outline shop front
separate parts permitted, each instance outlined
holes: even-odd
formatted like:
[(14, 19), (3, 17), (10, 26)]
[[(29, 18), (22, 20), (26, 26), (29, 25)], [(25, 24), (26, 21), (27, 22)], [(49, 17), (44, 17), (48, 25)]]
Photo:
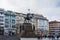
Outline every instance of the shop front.
[(4, 35), (11, 36), (17, 35), (16, 34), (16, 29), (4, 29)]
[(0, 27), (0, 35), (3, 35), (4, 33), (4, 27)]

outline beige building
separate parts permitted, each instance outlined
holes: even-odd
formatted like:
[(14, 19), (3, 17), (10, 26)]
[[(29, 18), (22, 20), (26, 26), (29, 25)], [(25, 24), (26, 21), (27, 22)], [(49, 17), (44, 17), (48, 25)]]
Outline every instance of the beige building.
[(58, 33), (56, 34), (60, 35), (60, 22), (55, 20), (56, 21), (50, 21), (49, 24), (49, 33), (52, 35), (54, 35), (54, 33)]
[(16, 23), (17, 33), (20, 33), (20, 27), (22, 24), (23, 22), (24, 24), (24, 18), (26, 15), (27, 14), (20, 13), (16, 13)]

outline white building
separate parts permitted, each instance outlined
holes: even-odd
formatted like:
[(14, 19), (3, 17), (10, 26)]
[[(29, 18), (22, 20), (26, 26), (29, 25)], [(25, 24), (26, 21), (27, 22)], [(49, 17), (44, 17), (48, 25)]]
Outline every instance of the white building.
[(38, 28), (45, 30), (48, 30), (49, 29), (48, 24), (48, 20), (38, 19)]
[(4, 33), (5, 21), (4, 11), (5, 10), (0, 8), (0, 34), (2, 34), (3, 36)]
[(16, 33), (16, 26), (15, 28), (16, 24), (16, 19), (15, 21), (16, 17), (16, 13), (9, 10), (5, 11), (5, 15), (4, 13), (5, 17), (5, 24), (4, 31), (4, 35), (8, 35), (7, 34), (9, 35), (9, 32), (13, 33), (14, 36)]
[(39, 18), (38, 21), (38, 32), (42, 31), (42, 33), (43, 35), (47, 35), (49, 30), (49, 24), (48, 20), (44, 17), (43, 18)]

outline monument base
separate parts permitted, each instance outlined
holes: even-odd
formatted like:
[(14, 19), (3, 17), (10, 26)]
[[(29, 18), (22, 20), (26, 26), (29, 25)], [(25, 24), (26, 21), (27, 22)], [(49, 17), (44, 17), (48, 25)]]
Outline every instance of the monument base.
[[(22, 25), (23, 29), (21, 32), (22, 34), (21, 37), (35, 37), (35, 27), (30, 23), (23, 23), (23, 27)], [(22, 32), (22, 31), (23, 31), (24, 32)]]

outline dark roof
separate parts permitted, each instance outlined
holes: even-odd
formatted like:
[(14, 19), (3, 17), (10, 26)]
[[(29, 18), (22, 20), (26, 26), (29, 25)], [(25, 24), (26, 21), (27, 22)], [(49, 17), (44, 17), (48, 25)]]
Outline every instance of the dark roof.
[(53, 20), (55, 21), (51, 21), (48, 23), (60, 23), (60, 21), (59, 21)]

